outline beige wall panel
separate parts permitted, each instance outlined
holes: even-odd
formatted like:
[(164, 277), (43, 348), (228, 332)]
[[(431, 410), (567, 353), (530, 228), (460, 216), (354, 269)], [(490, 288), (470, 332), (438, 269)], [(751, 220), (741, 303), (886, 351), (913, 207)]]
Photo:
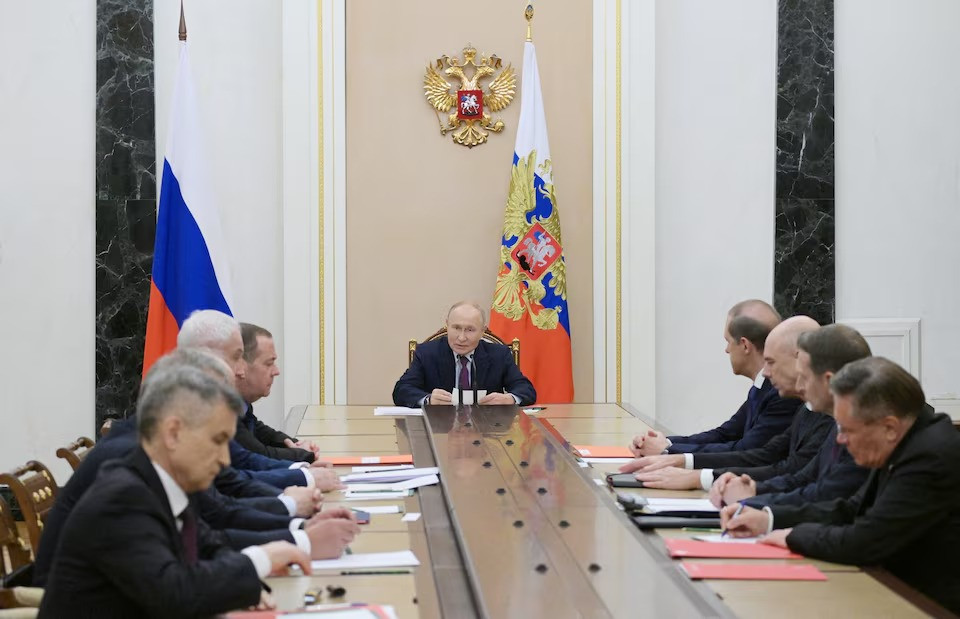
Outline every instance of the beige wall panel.
[[(436, 0), (348, 0), (347, 5), (346, 66), (346, 174), (348, 403), (355, 404), (385, 403), (390, 399), (393, 385), (407, 365), (406, 340), (423, 338), (441, 326), (447, 306), (460, 298), (474, 298), (489, 308), (496, 278), (504, 208), (520, 104), (518, 83), (516, 100), (501, 114), (507, 128), (479, 147), (468, 149), (439, 134), (437, 117), (423, 96), (422, 80), (427, 63), (444, 54), (458, 54), (468, 42), (484, 54), (495, 53), (521, 73), (525, 25), (522, 3), (501, 1), (468, 9)], [(534, 28), (567, 264), (576, 401), (592, 401), (592, 3), (581, 0), (557, 0), (538, 5)]]

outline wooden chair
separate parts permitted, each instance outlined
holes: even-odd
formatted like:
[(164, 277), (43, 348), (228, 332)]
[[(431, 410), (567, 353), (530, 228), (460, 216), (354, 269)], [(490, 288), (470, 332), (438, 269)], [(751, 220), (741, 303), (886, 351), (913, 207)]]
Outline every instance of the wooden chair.
[(53, 477), (48, 468), (38, 461), (31, 460), (24, 465), (10, 472), (0, 474), (0, 484), (9, 486), (17, 501), (24, 518), (31, 547), (36, 552), (46, 516), (53, 505), (57, 487)]
[(58, 448), (55, 455), (66, 460), (70, 465), (73, 471), (76, 471), (82, 461), (95, 445), (92, 439), (85, 437), (79, 437), (77, 440), (64, 447)]
[[(508, 345), (511, 351), (515, 363), (519, 368), (520, 360), (520, 342), (518, 338), (514, 338), (509, 345), (503, 340), (487, 328), (482, 335), (482, 339), (488, 342), (503, 345)], [(408, 344), (408, 365), (412, 364), (418, 344), (417, 340), (411, 339)], [(447, 337), (447, 328), (443, 327), (425, 340), (424, 343)]]
[(102, 425), (100, 429), (100, 434), (101, 438), (107, 436), (110, 432), (112, 428), (112, 424), (113, 420), (112, 418), (107, 418)]
[(22, 567), (28, 565), (31, 561), (30, 546), (20, 535), (10, 507), (6, 500), (0, 497), (0, 552), (6, 557), (0, 556), (0, 575), (5, 576)]

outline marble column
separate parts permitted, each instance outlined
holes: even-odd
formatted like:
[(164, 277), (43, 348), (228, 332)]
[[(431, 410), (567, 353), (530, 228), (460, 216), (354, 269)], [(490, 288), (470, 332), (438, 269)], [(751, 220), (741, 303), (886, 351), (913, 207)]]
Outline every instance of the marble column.
[(140, 380), (156, 218), (155, 120), (154, 87), (153, 0), (97, 0), (96, 192), (96, 428), (108, 417), (124, 417), (134, 406)]
[(774, 300), (777, 309), (787, 316), (800, 313), (809, 315), (823, 324), (834, 322), (835, 312), (834, 174), (834, 0), (778, 0), (778, 85), (777, 110), (776, 210)]

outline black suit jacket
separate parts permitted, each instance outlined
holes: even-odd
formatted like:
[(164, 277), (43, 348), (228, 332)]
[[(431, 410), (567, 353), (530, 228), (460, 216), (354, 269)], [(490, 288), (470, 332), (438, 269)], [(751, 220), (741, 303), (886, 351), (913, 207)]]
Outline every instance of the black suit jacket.
[(235, 439), (238, 443), (250, 451), (275, 459), (310, 462), (314, 461), (315, 455), (312, 451), (304, 449), (287, 447), (284, 442), (289, 436), (266, 425), (255, 416), (252, 404), (247, 403), (248, 409), (245, 415), (239, 419)]
[(40, 609), (40, 617), (200, 617), (251, 606), (259, 602), (261, 585), (253, 564), (247, 557), (213, 542), (206, 527), (198, 526), (198, 563), (189, 566), (185, 560), (181, 537), (161, 482), (145, 452), (138, 446), (128, 457), (105, 465), (96, 482), (76, 505), (63, 529), (57, 560), (51, 572)]
[(801, 401), (790, 398), (782, 398), (769, 380), (765, 378), (753, 404), (747, 399), (730, 419), (714, 429), (688, 436), (668, 436), (673, 444), (668, 449), (669, 453), (725, 452), (746, 450), (762, 446), (773, 437), (787, 429)]
[(798, 504), (849, 497), (857, 491), (867, 478), (869, 470), (857, 465), (846, 448), (836, 442), (837, 431), (836, 425), (832, 424), (816, 456), (797, 472), (785, 474), (762, 481), (757, 484), (757, 496), (744, 500), (746, 504), (756, 507), (777, 504)]
[(742, 451), (711, 453), (693, 453), (694, 469), (712, 468), (715, 478), (726, 472), (732, 472), (736, 474), (747, 474), (758, 481), (798, 471), (815, 457), (834, 423), (833, 418), (828, 415), (812, 411), (804, 404), (798, 408), (788, 429), (769, 440), (763, 447)]
[[(397, 382), (393, 392), (394, 403), (398, 406), (419, 407), (422, 400), (436, 388), (452, 391), (456, 384), (456, 361), (446, 337), (418, 345), (413, 362)], [(521, 372), (514, 362), (509, 347), (480, 340), (473, 357), (477, 372), (474, 381), (477, 388), (489, 392), (507, 392), (519, 397), (521, 406), (531, 404), (536, 401), (536, 392), (533, 385)]]
[(924, 411), (882, 468), (871, 471), (868, 481), (851, 497), (797, 506), (772, 506), (775, 528), (794, 528), (786, 540), (790, 549), (810, 557), (841, 563), (863, 565), (880, 565), (955, 613), (960, 613), (960, 575), (956, 563), (960, 550), (960, 434), (953, 427), (949, 417)]

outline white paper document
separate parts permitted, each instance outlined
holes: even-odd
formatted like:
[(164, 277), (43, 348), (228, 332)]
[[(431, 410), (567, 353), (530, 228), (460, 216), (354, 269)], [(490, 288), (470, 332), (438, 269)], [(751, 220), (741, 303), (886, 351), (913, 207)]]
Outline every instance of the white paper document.
[(372, 492), (393, 491), (406, 490), (428, 485), (433, 485), (439, 483), (438, 475), (430, 475), (422, 476), (407, 480), (404, 480), (392, 483), (360, 483), (348, 484), (345, 493), (356, 494)]
[(359, 553), (348, 555), (344, 555), (337, 559), (321, 560), (312, 560), (312, 569), (317, 570), (347, 570), (379, 568), (415, 567), (420, 565), (419, 561), (411, 550), (379, 553)]
[(605, 458), (587, 457), (583, 457), (581, 461), (592, 464), (623, 464), (628, 463), (634, 460), (631, 458)]
[(403, 516), (401, 520), (404, 522), (414, 522), (420, 519), (422, 513), (416, 512), (409, 512)]
[(671, 498), (661, 498), (645, 497), (646, 502), (645, 509), (651, 513), (658, 513), (668, 511), (679, 511), (700, 512), (716, 514), (720, 511), (707, 499)]
[(421, 408), (393, 407), (383, 406), (385, 407), (375, 407), (374, 412), (374, 416), (422, 416), (423, 412)]
[(368, 506), (361, 509), (370, 514), (397, 514), (401, 513), (401, 507), (398, 505), (385, 505), (381, 506)]
[(380, 470), (364, 473), (353, 473), (341, 476), (341, 481), (346, 484), (369, 483), (392, 483), (420, 477), (439, 474), (439, 467), (423, 467), (417, 468), (386, 470)]
[(390, 465), (368, 466), (355, 466), (351, 469), (353, 473), (378, 472), (413, 468), (413, 464), (404, 464), (400, 465)]
[(737, 538), (729, 536), (724, 536), (720, 534), (709, 534), (707, 535), (699, 535), (693, 536), (693, 539), (699, 541), (715, 543), (757, 543), (759, 539), (758, 537)]
[(344, 500), (349, 501), (387, 500), (397, 499), (412, 496), (412, 490), (400, 490), (398, 491), (355, 492), (343, 491)]
[[(474, 390), (465, 390), (461, 392), (458, 388), (454, 387), (452, 393), (452, 404), (471, 405), (475, 403), (473, 398), (474, 394)], [(487, 395), (487, 391), (478, 389), (476, 392), (478, 401)]]

